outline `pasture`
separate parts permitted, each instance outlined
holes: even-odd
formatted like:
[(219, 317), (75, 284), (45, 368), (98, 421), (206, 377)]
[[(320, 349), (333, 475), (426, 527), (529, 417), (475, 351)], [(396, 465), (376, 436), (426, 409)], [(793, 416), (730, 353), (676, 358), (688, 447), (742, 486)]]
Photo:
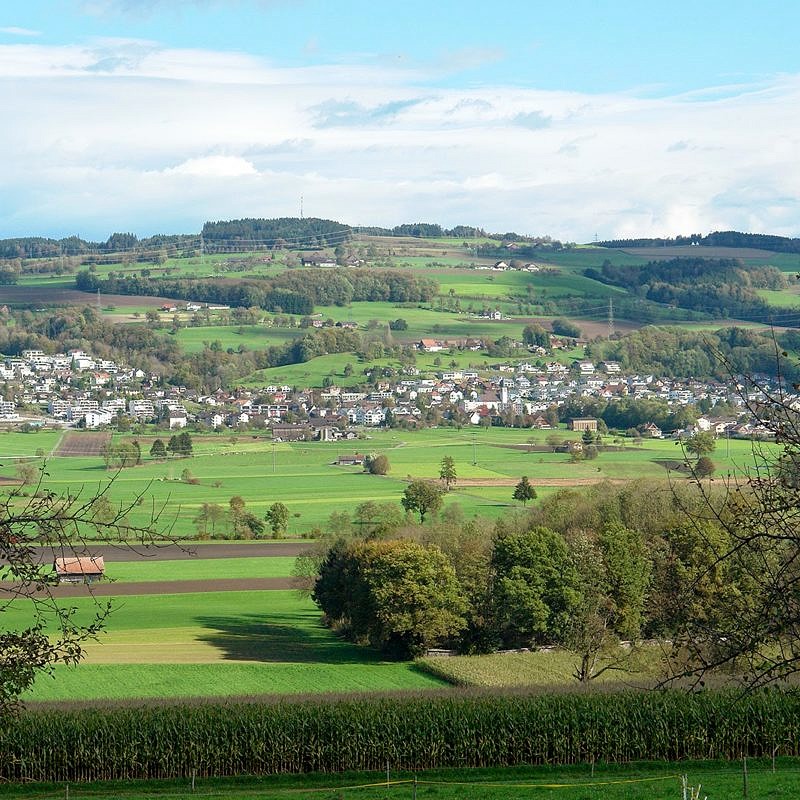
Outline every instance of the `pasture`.
[[(106, 489), (108, 498), (116, 505), (133, 504), (128, 515), (131, 523), (145, 523), (154, 510), (160, 512), (160, 522), (176, 536), (193, 537), (199, 533), (196, 518), (204, 504), (216, 504), (227, 510), (231, 496), (243, 497), (247, 510), (262, 518), (271, 504), (280, 500), (290, 511), (287, 536), (305, 536), (325, 528), (331, 512), (351, 513), (356, 505), (366, 502), (399, 504), (408, 480), (418, 478), (437, 480), (443, 456), (453, 457), (459, 480), (445, 498), (445, 508), (457, 504), (465, 516), (497, 516), (518, 505), (512, 498), (513, 486), (525, 474), (541, 497), (564, 487), (646, 478), (663, 481), (664, 491), (669, 491), (669, 481), (686, 481), (681, 450), (672, 440), (604, 439), (609, 448), (593, 460), (573, 462), (569, 455), (546, 445), (550, 431), (474, 427), (469, 429), (440, 428), (411, 431), (369, 429), (361, 440), (345, 442), (273, 442), (262, 435), (197, 435), (193, 457), (153, 460), (147, 455), (153, 435), (139, 437), (144, 463), (118, 472), (107, 470), (100, 456), (47, 459), (46, 487), (58, 493), (90, 497), (95, 490)], [(55, 443), (50, 431), (34, 434), (0, 434), (0, 478), (14, 479), (14, 461), (8, 455), (33, 456), (40, 442)], [(742, 473), (754, 463), (753, 443), (745, 440), (719, 440), (712, 456), (719, 477)], [(354, 453), (386, 453), (391, 467), (387, 476), (366, 475), (360, 467), (336, 466), (337, 457)], [(209, 535), (225, 535), (228, 521), (222, 519), (208, 528)], [(557, 431), (563, 439), (579, 439), (579, 433)], [(191, 474), (192, 483), (181, 479), (185, 469)]]
[(193, 326), (180, 329), (176, 336), (184, 352), (189, 353), (199, 352), (217, 342), (222, 349), (243, 347), (249, 350), (258, 350), (281, 345), (303, 334), (301, 329), (270, 327), (263, 325), (232, 325), (230, 326)]

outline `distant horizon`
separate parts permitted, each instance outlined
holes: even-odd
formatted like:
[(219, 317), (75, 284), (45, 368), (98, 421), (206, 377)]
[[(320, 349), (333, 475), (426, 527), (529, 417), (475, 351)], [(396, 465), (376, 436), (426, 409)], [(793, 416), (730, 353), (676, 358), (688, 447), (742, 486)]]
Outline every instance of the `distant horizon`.
[[(513, 234), (529, 238), (540, 238), (549, 237), (565, 245), (586, 246), (600, 246), (602, 242), (623, 239), (633, 241), (649, 239), (658, 239), (667, 241), (699, 235), (705, 237), (715, 233), (737, 233), (746, 235), (775, 237), (789, 239), (795, 239), (800, 237), (788, 237), (771, 232), (759, 231), (738, 231), (731, 229), (720, 229), (709, 231), (680, 232), (669, 236), (645, 236), (633, 235), (586, 241), (567, 239), (561, 240), (545, 231), (530, 232), (508, 229), (493, 231), (483, 225), (459, 222), (449, 227), (433, 220), (420, 220), (396, 223), (392, 225), (354, 225), (339, 220), (316, 217), (282, 215), (278, 217), (259, 217), (247, 216), (228, 219), (217, 218), (213, 220), (205, 220), (197, 231), (172, 231), (160, 230), (148, 233), (140, 233), (133, 230), (116, 230), (97, 238), (87, 238), (78, 233), (69, 233), (62, 235), (55, 235), (32, 233), (14, 236), (0, 236), (0, 241), (34, 239), (60, 241), (74, 237), (86, 243), (102, 245), (115, 235), (134, 235), (139, 242), (160, 236), (171, 237), (200, 237), (204, 225), (209, 222), (230, 222), (247, 219), (320, 219), (346, 226), (358, 236), (361, 228), (383, 228), (390, 229), (401, 225), (422, 224), (440, 225), (446, 231), (458, 226), (469, 227), (485, 230), (487, 237), (502, 239), (505, 234)], [(410, 234), (396, 234), (396, 236), (406, 236)], [(419, 236), (422, 239), (436, 237)]]
[(757, 8), (740, 0), (674, 1), (667, 9), (624, 0), (609, 4), (575, 0), (566, 7), (513, 0), (500, 10), (475, 2), (409, 0), (386, 15), (362, 0), (46, 0), (7, 0), (0, 9), (0, 97), (6, 122), (0, 129), (0, 238), (22, 237), (35, 230), (96, 240), (106, 231), (195, 230), (205, 218), (277, 217), (290, 208), (321, 218), (342, 217), (388, 227), (392, 219), (436, 219), (448, 227), (480, 218), (487, 229), (529, 231), (567, 241), (675, 235), (683, 231), (764, 230), (787, 236), (800, 236), (800, 52), (795, 43), (800, 4), (765, 0)]

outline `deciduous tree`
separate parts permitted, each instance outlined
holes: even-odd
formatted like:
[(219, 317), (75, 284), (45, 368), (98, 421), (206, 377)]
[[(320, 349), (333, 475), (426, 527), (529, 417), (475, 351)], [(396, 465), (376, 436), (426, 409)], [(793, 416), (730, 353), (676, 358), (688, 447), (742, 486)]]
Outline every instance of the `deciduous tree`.
[(405, 489), (401, 502), (405, 511), (417, 512), (420, 516), (420, 523), (424, 523), (426, 515), (437, 512), (441, 507), (443, 501), (442, 497), (443, 493), (439, 487), (425, 480), (414, 480)]
[(457, 474), (454, 459), (450, 456), (446, 454), (441, 461), (439, 475), (440, 479), (444, 482), (446, 491), (449, 492), (452, 485), (456, 483), (457, 479)]

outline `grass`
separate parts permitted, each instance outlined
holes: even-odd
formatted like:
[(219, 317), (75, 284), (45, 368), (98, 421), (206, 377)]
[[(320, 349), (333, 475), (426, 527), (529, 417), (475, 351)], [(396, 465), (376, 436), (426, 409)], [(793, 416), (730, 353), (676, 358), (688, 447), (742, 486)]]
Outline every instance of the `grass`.
[[(70, 785), (70, 795), (77, 800), (86, 796), (96, 800), (139, 800), (143, 798), (169, 798), (179, 800), (224, 796), (232, 798), (274, 800), (290, 797), (340, 798), (412, 798), (510, 800), (529, 797), (566, 800), (678, 800), (682, 795), (681, 775), (686, 775), (688, 786), (702, 786), (701, 797), (706, 796), (711, 800), (724, 800), (743, 796), (742, 762), (707, 761), (703, 762), (644, 762), (629, 764), (610, 764), (500, 768), (446, 769), (411, 772), (400, 765), (389, 764), (390, 787), (386, 785), (386, 772), (356, 772), (334, 774), (276, 775), (259, 778), (197, 778), (194, 790), (189, 776), (182, 780), (98, 782), (86, 785)], [(751, 797), (775, 800), (792, 800), (800, 794), (800, 764), (796, 758), (776, 758), (774, 773), (770, 760), (748, 760), (748, 784)], [(0, 794), (8, 800), (38, 800), (63, 795), (62, 784), (9, 784), (0, 789)], [(417, 778), (416, 794), (412, 782)]]
[(181, 328), (176, 335), (184, 351), (188, 353), (201, 352), (206, 346), (218, 341), (223, 349), (244, 347), (249, 350), (264, 349), (268, 347), (280, 345), (301, 335), (303, 331), (299, 329), (277, 328), (260, 325), (205, 326)]
[[(563, 687), (578, 689), (573, 673), (579, 658), (568, 650), (549, 651), (428, 658), (420, 660), (420, 665), (428, 672), (453, 684), (468, 687), (499, 688), (544, 688)], [(599, 683), (614, 683), (647, 684), (658, 669), (658, 652), (652, 652), (634, 654), (624, 665), (628, 671), (608, 670), (598, 677), (592, 685)], [(600, 667), (609, 662), (600, 659)]]
[(291, 576), (295, 561), (294, 557), (268, 556), (269, 557), (220, 558), (193, 560), (162, 560), (119, 562), (110, 562), (106, 571), (107, 578), (118, 583), (168, 581), (209, 580), (235, 578), (270, 578)]
[(26, 433), (22, 433), (14, 431), (0, 431), (0, 459), (6, 460), (4, 473), (8, 473), (9, 459), (30, 457), (34, 457), (39, 450), (43, 451), (47, 455), (56, 447), (63, 434), (61, 430), (45, 429), (39, 429)]
[[(114, 503), (131, 503), (140, 494), (146, 499), (129, 514), (132, 522), (145, 523), (153, 506), (162, 510), (162, 521), (173, 523), (176, 536), (196, 536), (195, 518), (204, 502), (227, 506), (232, 495), (242, 496), (249, 511), (261, 517), (275, 500), (286, 504), (290, 512), (288, 536), (299, 536), (325, 526), (332, 511), (352, 513), (354, 506), (365, 501), (399, 503), (409, 477), (437, 479), (442, 458), (448, 455), (454, 458), (458, 478), (484, 482), (480, 486), (458, 483), (445, 499), (446, 506), (458, 503), (467, 517), (479, 513), (494, 518), (515, 504), (511, 498), (513, 483), (526, 474), (541, 496), (559, 486), (577, 485), (605, 480), (661, 479), (667, 492), (669, 479), (686, 480), (681, 474), (667, 471), (682, 462), (680, 449), (670, 440), (643, 440), (640, 446), (627, 439), (618, 449), (602, 452), (596, 460), (571, 463), (568, 455), (544, 449), (549, 431), (491, 428), (442, 428), (414, 431), (370, 430), (362, 440), (336, 443), (304, 442), (274, 444), (274, 472), (272, 441), (261, 435), (212, 435), (196, 437), (196, 455), (190, 458), (152, 461), (122, 471), (107, 490)], [(46, 487), (61, 493), (82, 491), (83, 497), (108, 484), (113, 474), (105, 470), (100, 457), (48, 459)], [(752, 443), (742, 440), (720, 440), (712, 457), (719, 474), (742, 473), (753, 462)], [(387, 477), (367, 475), (356, 467), (339, 467), (334, 464), (338, 456), (355, 452), (385, 452), (392, 468)], [(44, 434), (17, 434), (9, 446), (31, 450), (37, 441), (55, 442), (55, 438), (36, 439)], [(5, 461), (0, 476), (14, 477), (14, 463)], [(199, 483), (191, 484), (179, 479), (186, 468)], [(151, 437), (140, 436), (143, 452), (147, 453)], [(579, 434), (559, 431), (564, 438), (579, 438)]]
[[(443, 680), (420, 671), (412, 662), (384, 662), (376, 652), (341, 640), (321, 624), (319, 612), (310, 600), (291, 590), (279, 591), (221, 592), (125, 596), (112, 601), (115, 608), (99, 641), (88, 645), (86, 661), (76, 667), (58, 665), (52, 680), (41, 675), (26, 700), (93, 700), (139, 698), (222, 696), (335, 692), (363, 692), (436, 688), (446, 685)], [(75, 598), (73, 602), (81, 619), (89, 620), (95, 607), (89, 598)], [(7, 611), (9, 629), (26, 622), (22, 609)]]

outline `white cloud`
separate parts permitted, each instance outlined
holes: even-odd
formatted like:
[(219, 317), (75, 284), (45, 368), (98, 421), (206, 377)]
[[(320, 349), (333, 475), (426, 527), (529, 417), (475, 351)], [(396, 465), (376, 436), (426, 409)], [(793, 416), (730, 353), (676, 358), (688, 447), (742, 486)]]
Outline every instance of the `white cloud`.
[(23, 37), (37, 37), (41, 35), (41, 32), (36, 30), (14, 26), (7, 26), (5, 27), (0, 27), (0, 33), (4, 33), (9, 35)]
[(252, 163), (244, 158), (232, 156), (208, 156), (189, 159), (174, 167), (164, 170), (165, 174), (188, 175), (200, 177), (219, 178), (241, 177), (247, 175), (256, 175), (257, 171)]
[(432, 71), (348, 64), (281, 69), (249, 54), (166, 48), (147, 40), (96, 40), (85, 46), (50, 47), (32, 44), (0, 45), (0, 102), (12, 124), (0, 128), (0, 236), (77, 230), (102, 239), (114, 230), (197, 230), (206, 218), (295, 214), (302, 193), (307, 214), (337, 218), (355, 224), (394, 224), (416, 218), (585, 240), (594, 237), (682, 233), (733, 228), (798, 235), (799, 135), (796, 123), (800, 78), (787, 75), (758, 86), (723, 87), (679, 97), (639, 97), (632, 93), (600, 95), (495, 87), (460, 90), (430, 87)]

